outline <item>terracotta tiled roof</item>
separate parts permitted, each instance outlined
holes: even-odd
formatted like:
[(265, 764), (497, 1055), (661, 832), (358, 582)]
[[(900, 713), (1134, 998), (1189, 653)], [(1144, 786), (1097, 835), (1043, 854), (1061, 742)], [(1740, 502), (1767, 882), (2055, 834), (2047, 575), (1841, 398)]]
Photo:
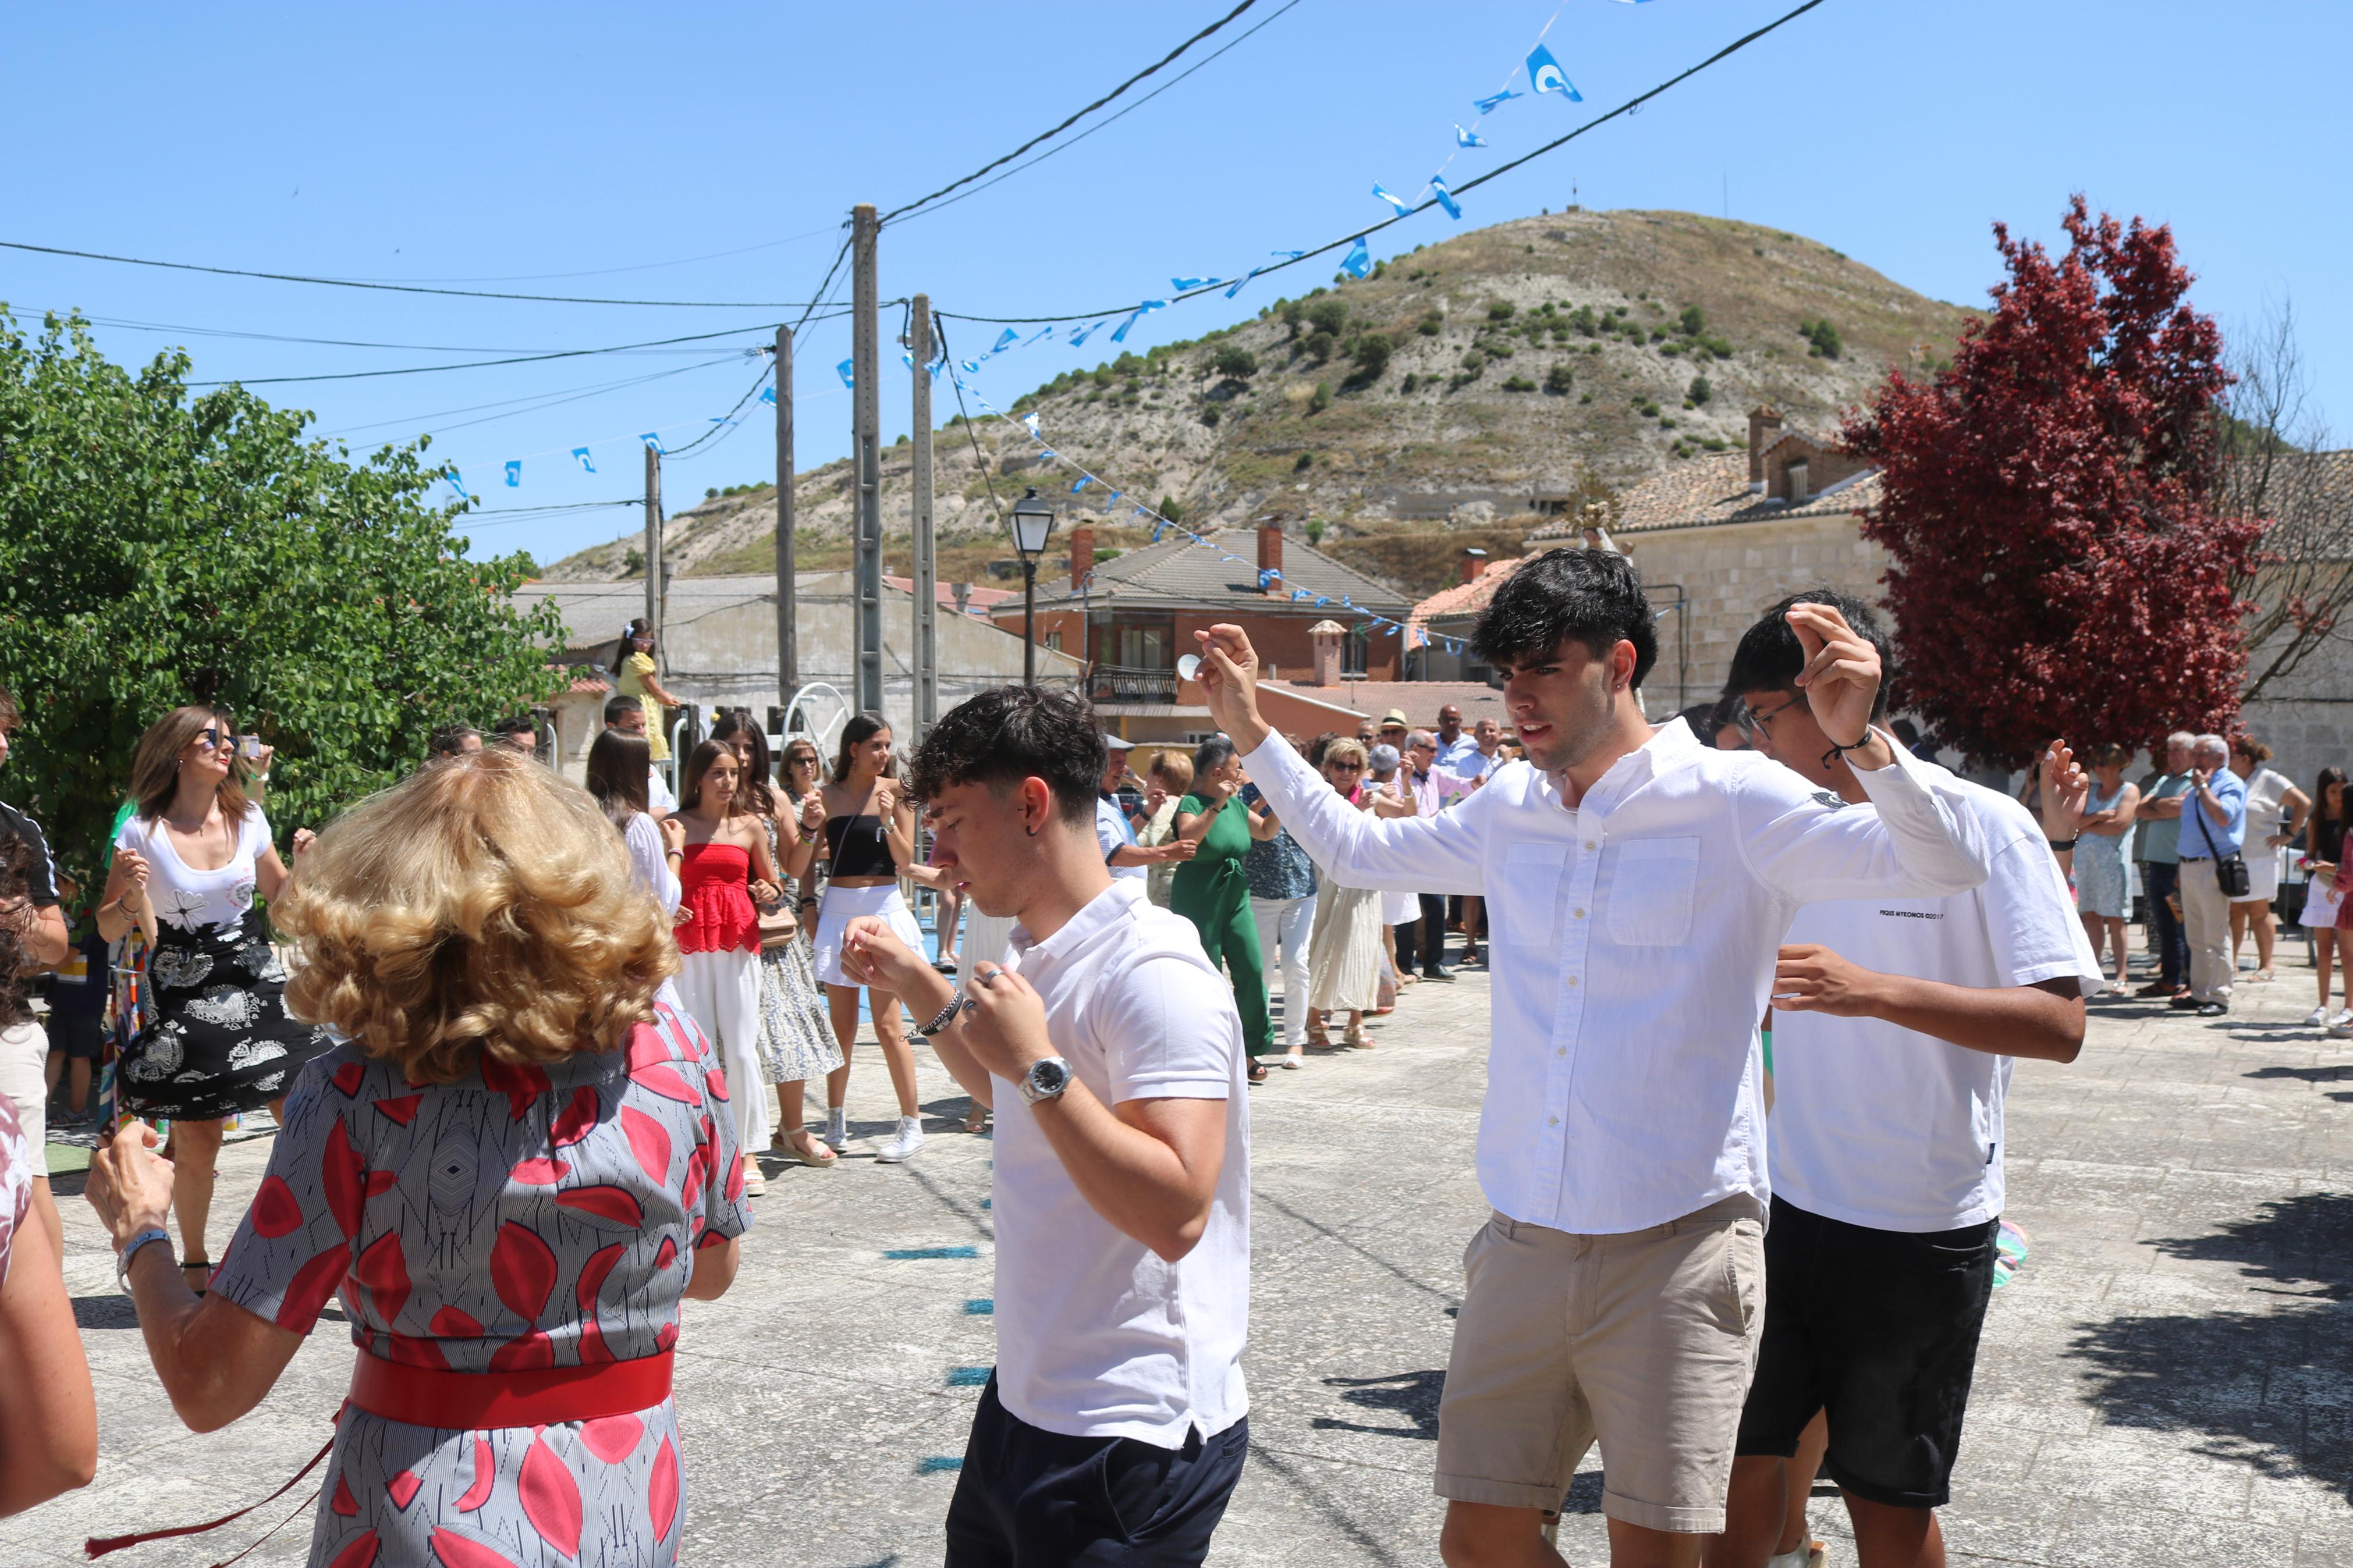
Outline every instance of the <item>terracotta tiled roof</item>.
[(1433, 619), (1476, 616), (1490, 603), (1503, 582), (1534, 555), (1490, 562), (1480, 576), (1468, 583), (1458, 583), (1416, 604), (1407, 621), (1418, 632)]
[[(1260, 589), (1256, 566), (1257, 535), (1253, 529), (1219, 530), (1206, 536), (1209, 549), (1178, 536), (1105, 560), (1099, 557), (1087, 590), (1039, 584), (1037, 599), (1041, 608), (1084, 597), (1159, 606), (1224, 605), (1245, 599), (1255, 608), (1289, 608), (1288, 594), (1266, 594)], [(1305, 591), (1312, 597), (1298, 606), (1303, 612), (1314, 607), (1312, 598), (1322, 595), (1336, 607), (1345, 596), (1354, 605), (1393, 616), (1404, 611), (1409, 603), (1395, 591), (1309, 546), (1302, 537), (1285, 536), (1282, 582), (1290, 589)], [(1240, 563), (1221, 558), (1219, 552), (1240, 558)]]
[[(1632, 534), (1649, 531), (1782, 518), (1849, 514), (1876, 506), (1882, 489), (1876, 471), (1859, 475), (1820, 491), (1794, 508), (1783, 500), (1755, 495), (1747, 488), (1747, 453), (1743, 449), (1691, 458), (1632, 489), (1624, 499), (1623, 514), (1613, 533)], [(1576, 523), (1566, 523), (1531, 535), (1530, 544), (1581, 538)]]
[[(984, 612), (991, 606), (1020, 596), (1017, 591), (984, 587), (977, 584), (968, 584), (966, 599), (968, 612)], [(951, 584), (934, 580), (935, 601), (941, 607), (953, 609), (955, 601)], [(885, 574), (882, 579), (885, 584), (912, 597), (913, 587), (913, 578)]]
[(610, 683), (599, 676), (575, 677), (567, 689), (570, 694), (591, 694), (607, 692), (612, 689)]

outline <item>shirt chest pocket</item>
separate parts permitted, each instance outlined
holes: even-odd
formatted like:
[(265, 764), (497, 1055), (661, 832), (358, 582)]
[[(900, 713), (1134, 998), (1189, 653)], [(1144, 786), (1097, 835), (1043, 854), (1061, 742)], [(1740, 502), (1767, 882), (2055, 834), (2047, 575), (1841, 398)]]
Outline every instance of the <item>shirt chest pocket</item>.
[(1511, 846), (1500, 877), (1504, 897), (1491, 901), (1498, 907), (1491, 910), (1502, 940), (1519, 945), (1548, 946), (1557, 939), (1560, 885), (1567, 851), (1566, 844), (1526, 843)]
[(1630, 945), (1673, 945), (1685, 940), (1691, 927), (1700, 841), (1696, 837), (1632, 839), (1617, 844), (1607, 915), (1609, 934), (1617, 942)]

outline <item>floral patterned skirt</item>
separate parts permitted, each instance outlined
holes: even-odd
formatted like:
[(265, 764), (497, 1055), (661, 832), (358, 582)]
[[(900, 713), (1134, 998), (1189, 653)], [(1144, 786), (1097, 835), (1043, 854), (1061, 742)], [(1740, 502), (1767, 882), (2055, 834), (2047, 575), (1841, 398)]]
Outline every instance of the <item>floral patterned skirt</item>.
[(218, 1120), (258, 1109), (284, 1094), (301, 1067), (332, 1044), (324, 1031), (291, 1018), (283, 1003), (284, 971), (269, 940), (262, 911), (249, 909), (239, 925), (187, 931), (162, 923), (146, 967), (153, 1015), (124, 1049), (117, 1064), (116, 1086), (122, 1110), (144, 1117), (195, 1121)]
[(812, 970), (810, 938), (805, 926), (793, 941), (780, 948), (764, 950), (760, 955), (759, 1056), (764, 1075), (769, 1082), (788, 1083), (820, 1078), (844, 1065), (830, 1023), (827, 1004)]

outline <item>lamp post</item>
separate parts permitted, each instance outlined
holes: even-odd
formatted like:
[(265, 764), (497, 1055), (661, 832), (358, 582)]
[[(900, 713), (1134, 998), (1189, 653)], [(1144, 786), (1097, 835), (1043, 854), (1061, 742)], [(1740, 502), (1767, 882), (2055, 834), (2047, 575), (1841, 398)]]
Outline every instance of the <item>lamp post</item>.
[(1036, 487), (1029, 487), (1025, 495), (1011, 508), (1011, 524), (1015, 545), (1022, 564), (1025, 599), (1024, 684), (1034, 685), (1035, 645), (1035, 584), (1037, 562), (1045, 550), (1055, 522), (1055, 512), (1050, 503), (1039, 498)]

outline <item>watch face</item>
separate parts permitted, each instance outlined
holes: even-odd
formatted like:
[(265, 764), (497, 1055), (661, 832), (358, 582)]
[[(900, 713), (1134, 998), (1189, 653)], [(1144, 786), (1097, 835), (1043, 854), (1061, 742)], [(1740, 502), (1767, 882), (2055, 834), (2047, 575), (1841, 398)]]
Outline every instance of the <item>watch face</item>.
[(1068, 1070), (1062, 1063), (1053, 1060), (1043, 1060), (1032, 1065), (1029, 1076), (1033, 1090), (1041, 1095), (1052, 1095), (1063, 1089), (1067, 1083)]

